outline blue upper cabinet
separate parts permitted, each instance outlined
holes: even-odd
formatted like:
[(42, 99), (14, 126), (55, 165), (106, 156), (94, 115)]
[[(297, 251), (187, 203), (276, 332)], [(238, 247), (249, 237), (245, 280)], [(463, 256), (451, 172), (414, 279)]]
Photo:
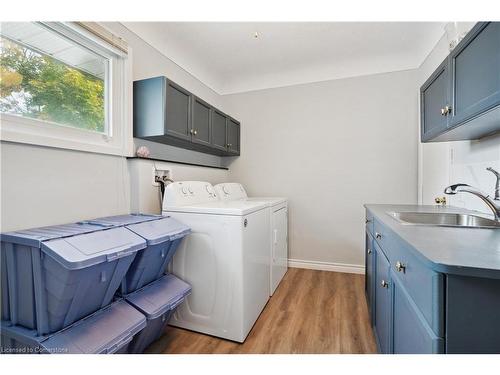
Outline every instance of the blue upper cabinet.
[(240, 154), (240, 123), (194, 95), (184, 88), (165, 77), (160, 76), (134, 82), (133, 91), (134, 137), (201, 152), (223, 156), (236, 156)]
[(192, 116), (190, 110), (192, 106), (192, 98), (191, 94), (180, 86), (169, 80), (165, 80), (166, 87), (165, 114), (165, 134), (177, 138), (187, 140), (191, 140), (191, 126)]
[(423, 142), (434, 141), (448, 141), (477, 139), (500, 131), (500, 22), (482, 22), (477, 24), (457, 46), (425, 83), (421, 88), (421, 138)]
[(448, 59), (446, 59), (431, 76), (421, 88), (421, 127), (422, 141), (427, 141), (446, 131), (448, 126), (448, 120), (447, 113), (449, 109), (450, 96), (449, 95), (449, 68)]

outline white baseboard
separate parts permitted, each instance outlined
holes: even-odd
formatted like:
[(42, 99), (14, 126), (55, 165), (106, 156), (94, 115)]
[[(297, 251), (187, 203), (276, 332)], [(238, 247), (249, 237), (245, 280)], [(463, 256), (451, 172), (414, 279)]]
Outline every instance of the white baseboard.
[(323, 262), (315, 261), (292, 259), (288, 259), (288, 266), (292, 268), (298, 268), (318, 270), (337, 272), (346, 273), (363, 274), (365, 273), (365, 269), (364, 265), (359, 265), (340, 263)]

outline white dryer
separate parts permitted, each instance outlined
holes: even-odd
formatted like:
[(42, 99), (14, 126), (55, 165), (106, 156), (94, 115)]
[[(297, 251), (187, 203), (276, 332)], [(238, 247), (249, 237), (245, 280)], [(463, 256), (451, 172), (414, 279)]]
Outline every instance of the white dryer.
[(192, 285), (192, 292), (185, 303), (178, 308), (170, 321), (171, 325), (239, 342), (243, 342), (269, 299), (269, 267), (268, 244), (270, 223), (266, 204), (262, 202), (238, 201), (228, 202), (219, 200), (213, 186), (207, 182), (193, 181), (174, 182), (166, 186), (163, 204), (163, 214), (171, 216), (190, 227), (191, 232), (182, 243), (171, 264), (171, 272)]
[(238, 183), (222, 183), (214, 186), (219, 198), (224, 201), (232, 201), (263, 202), (268, 205), (268, 211), (270, 227), (270, 240), (268, 245), (270, 257), (270, 278), (269, 295), (272, 296), (288, 269), (288, 206), (286, 198), (274, 197), (248, 197), (244, 187)]

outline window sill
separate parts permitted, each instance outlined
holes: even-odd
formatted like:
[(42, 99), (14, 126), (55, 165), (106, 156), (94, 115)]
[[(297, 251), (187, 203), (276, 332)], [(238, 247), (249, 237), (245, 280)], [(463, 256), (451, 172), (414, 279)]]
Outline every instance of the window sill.
[(64, 126), (8, 114), (0, 114), (0, 140), (14, 143), (34, 145), (38, 146), (73, 150), (96, 153), (125, 156), (130, 156), (133, 154), (132, 147), (132, 139), (131, 135), (127, 137), (110, 137), (104, 134), (95, 132), (91, 132), (81, 129)]

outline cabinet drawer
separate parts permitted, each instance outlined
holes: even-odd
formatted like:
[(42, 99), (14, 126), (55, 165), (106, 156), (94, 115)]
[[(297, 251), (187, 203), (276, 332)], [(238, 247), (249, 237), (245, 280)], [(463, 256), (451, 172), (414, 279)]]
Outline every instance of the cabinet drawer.
[(374, 233), (374, 218), (372, 214), (369, 210), (366, 210), (366, 216), (365, 221), (366, 225), (366, 229), (373, 237)]
[(444, 303), (444, 279), (443, 275), (432, 270), (414, 255), (414, 250), (397, 235), (375, 218), (374, 223), (375, 240), (379, 245), (387, 257), (395, 276), (402, 284), (407, 289), (409, 294), (424, 317), (436, 335), (440, 337), (444, 335), (444, 313), (443, 309)]

